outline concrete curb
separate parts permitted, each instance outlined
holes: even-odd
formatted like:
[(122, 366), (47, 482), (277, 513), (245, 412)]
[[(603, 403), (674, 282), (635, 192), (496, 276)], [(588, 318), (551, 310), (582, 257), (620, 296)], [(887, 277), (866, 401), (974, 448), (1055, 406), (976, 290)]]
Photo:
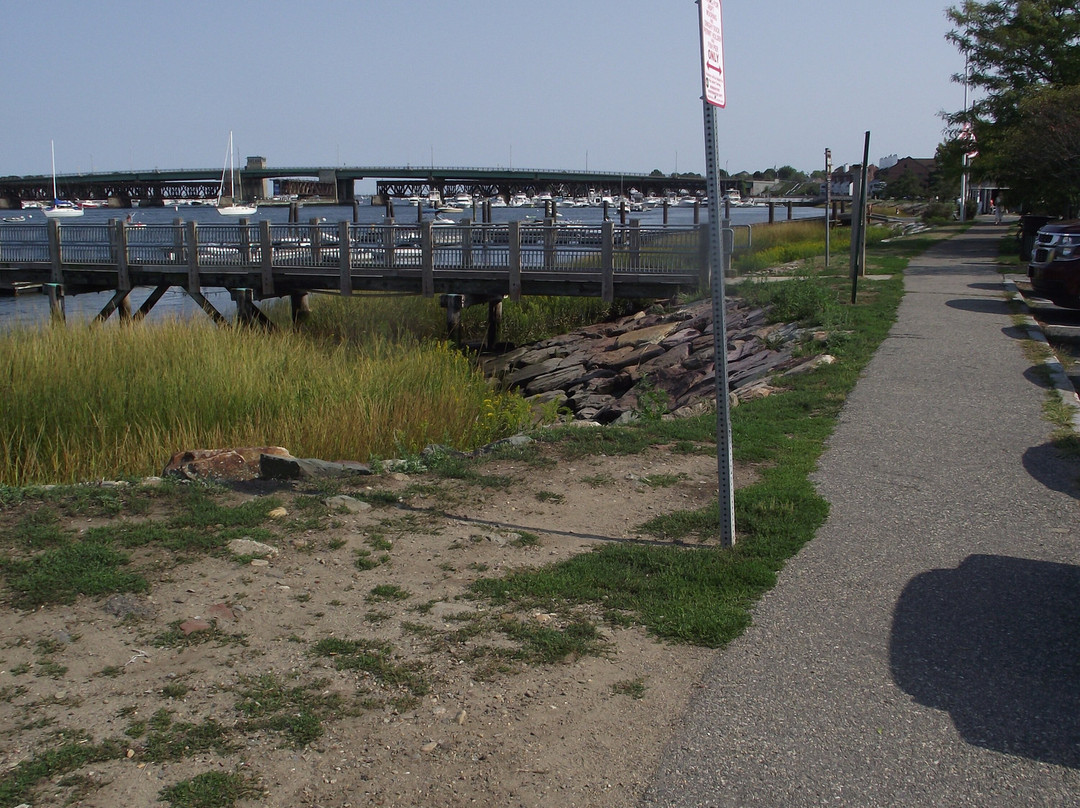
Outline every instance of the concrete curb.
[(1071, 425), (1074, 432), (1080, 436), (1080, 398), (1056, 355), (1052, 352), (1052, 348), (1040, 325), (1031, 314), (1031, 310), (1014, 280), (1007, 277), (1002, 280), (1004, 290), (1011, 300), (1018, 300), (1023, 303), (1028, 314), (1024, 315), (1022, 324), (1031, 340), (1047, 345), (1051, 350), (1051, 356), (1041, 362), (1049, 372), (1051, 382), (1063, 403), (1072, 409)]

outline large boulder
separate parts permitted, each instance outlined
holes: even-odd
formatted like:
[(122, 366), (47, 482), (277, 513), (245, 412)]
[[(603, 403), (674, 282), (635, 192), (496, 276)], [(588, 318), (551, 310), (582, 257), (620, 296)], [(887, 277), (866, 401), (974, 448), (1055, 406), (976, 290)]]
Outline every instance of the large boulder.
[(161, 476), (185, 479), (205, 479), (250, 480), (260, 475), (260, 458), (264, 455), (290, 457), (289, 451), (282, 447), (272, 446), (217, 449), (195, 449), (174, 453), (165, 466)]

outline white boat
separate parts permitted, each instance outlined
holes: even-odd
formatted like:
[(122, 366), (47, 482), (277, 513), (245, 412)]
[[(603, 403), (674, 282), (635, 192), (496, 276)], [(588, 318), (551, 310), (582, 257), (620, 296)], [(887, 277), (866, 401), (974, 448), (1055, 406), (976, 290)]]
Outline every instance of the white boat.
[(52, 219), (81, 217), (84, 213), (83, 209), (76, 203), (66, 200), (60, 199), (57, 192), (54, 142), (50, 141), (52, 161), (53, 203), (42, 210), (46, 217)]
[[(229, 132), (228, 151), (223, 169), (221, 182), (216, 203), (216, 208), (219, 214), (226, 216), (250, 216), (257, 212), (257, 205), (240, 202), (236, 202), (236, 191), (238, 175), (234, 174), (233, 151), (233, 131)], [(223, 194), (226, 172), (230, 179), (230, 200), (229, 204), (223, 204)]]

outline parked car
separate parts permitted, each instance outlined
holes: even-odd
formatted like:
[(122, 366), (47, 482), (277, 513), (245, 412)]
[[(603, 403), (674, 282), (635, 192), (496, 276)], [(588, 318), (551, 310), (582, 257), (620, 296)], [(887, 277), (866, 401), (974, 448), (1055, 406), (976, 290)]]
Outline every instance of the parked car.
[(1034, 292), (1062, 307), (1080, 309), (1080, 220), (1052, 222), (1041, 227), (1037, 234), (1028, 273)]

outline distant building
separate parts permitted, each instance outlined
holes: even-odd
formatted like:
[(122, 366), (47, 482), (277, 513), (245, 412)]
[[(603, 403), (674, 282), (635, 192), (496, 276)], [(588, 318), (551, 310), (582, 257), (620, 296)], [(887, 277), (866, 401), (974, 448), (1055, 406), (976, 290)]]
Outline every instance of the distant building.
[[(844, 165), (835, 169), (830, 176), (831, 194), (838, 196), (853, 196), (857, 188), (862, 165), (856, 164), (849, 166)], [(878, 173), (875, 166), (869, 165), (867, 172), (867, 180), (871, 188)]]
[(934, 158), (914, 158), (909, 156), (898, 160), (892, 165), (877, 172), (877, 178), (887, 185), (894, 184), (906, 175), (911, 175), (912, 184), (918, 191), (920, 196), (928, 194), (932, 175), (936, 166)]

